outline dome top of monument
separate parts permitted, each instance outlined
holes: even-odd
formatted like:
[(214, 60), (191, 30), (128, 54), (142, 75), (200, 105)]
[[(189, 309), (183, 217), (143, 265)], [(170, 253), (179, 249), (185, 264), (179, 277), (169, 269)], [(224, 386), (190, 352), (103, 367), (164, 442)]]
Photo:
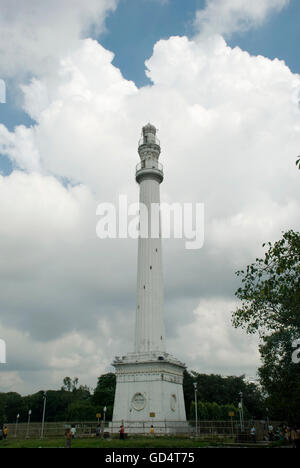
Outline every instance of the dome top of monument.
[(143, 134), (147, 134), (152, 133), (154, 135), (156, 135), (157, 131), (156, 127), (150, 123), (147, 124), (147, 125), (143, 127)]

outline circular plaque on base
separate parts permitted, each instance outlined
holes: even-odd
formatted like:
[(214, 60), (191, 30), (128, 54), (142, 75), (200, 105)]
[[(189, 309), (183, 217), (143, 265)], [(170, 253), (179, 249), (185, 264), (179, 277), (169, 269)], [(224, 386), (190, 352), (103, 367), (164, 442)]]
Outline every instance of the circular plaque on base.
[(137, 411), (141, 411), (145, 408), (147, 400), (146, 399), (145, 395), (144, 395), (141, 393), (137, 393), (133, 396), (132, 401), (132, 407)]
[(176, 395), (171, 395), (170, 402), (170, 406), (172, 411), (175, 412), (177, 408), (177, 400)]

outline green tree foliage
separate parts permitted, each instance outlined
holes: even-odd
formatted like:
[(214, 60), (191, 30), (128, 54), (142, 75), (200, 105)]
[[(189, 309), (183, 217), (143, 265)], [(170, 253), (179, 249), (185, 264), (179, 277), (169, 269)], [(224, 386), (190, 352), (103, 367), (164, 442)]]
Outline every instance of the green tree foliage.
[[(199, 421), (227, 421), (232, 420), (228, 413), (232, 412), (235, 414), (234, 419), (239, 419), (239, 409), (233, 405), (220, 405), (215, 402), (211, 403), (212, 402), (205, 402), (199, 401), (197, 404), (198, 411), (197, 415)], [(194, 415), (195, 420), (195, 402), (192, 401), (190, 411), (191, 415)], [(244, 408), (244, 415), (247, 420), (249, 418), (249, 414), (246, 408)]]
[[(240, 393), (242, 391), (245, 405), (249, 413), (249, 417), (257, 419), (265, 417), (266, 413), (263, 396), (261, 391), (257, 385), (253, 383), (245, 382), (245, 376), (238, 377), (234, 376), (225, 377), (218, 375), (214, 375), (199, 374), (195, 372), (188, 373), (187, 370), (184, 375), (184, 381), (183, 385), (184, 389), (185, 401), (188, 419), (195, 419), (195, 412), (191, 408), (195, 399), (194, 387), (194, 383), (197, 383), (197, 397), (199, 402), (203, 404), (210, 403), (214, 403), (222, 407), (229, 405), (237, 407), (240, 400)], [(209, 411), (208, 407), (203, 408), (199, 407), (199, 410), (203, 411), (204, 416)], [(210, 420), (210, 412), (206, 416)]]
[[(256, 386), (245, 382), (243, 377), (223, 377), (216, 375), (206, 375), (185, 371), (183, 384), (188, 418), (194, 419), (194, 381), (198, 383), (199, 416), (203, 419), (219, 419), (226, 420), (228, 416), (228, 408), (237, 406), (239, 398), (239, 392), (243, 391), (246, 405), (252, 416), (260, 417), (264, 415), (262, 397)], [(74, 379), (64, 379), (64, 385), (60, 391), (47, 391), (46, 422), (59, 422), (64, 421), (69, 422), (92, 421), (96, 420), (96, 414), (101, 413), (103, 419), (103, 407), (107, 407), (106, 419), (110, 421), (112, 417), (116, 383), (116, 375), (111, 373), (100, 376), (93, 394), (87, 386), (79, 385), (79, 381), (74, 385)], [(20, 422), (27, 422), (28, 410), (32, 411), (31, 422), (40, 422), (42, 418), (44, 398), (42, 391), (35, 394), (23, 397), (17, 394), (0, 394), (0, 422), (15, 422), (17, 413), (20, 413)]]
[(6, 422), (6, 395), (2, 393), (0, 395), (0, 425)]
[[(74, 395), (70, 392), (59, 390), (61, 391), (47, 391), (47, 405), (46, 418), (47, 422), (55, 422), (68, 420), (66, 418), (66, 410), (72, 403), (74, 399)], [(35, 413), (39, 414), (39, 418), (41, 413), (40, 413), (43, 403), (41, 399), (39, 405), (39, 409)]]
[(249, 334), (258, 332), (261, 339), (261, 344), (260, 348), (263, 364), (259, 371), (261, 383), (268, 395), (268, 405), (274, 418), (300, 420), (300, 406), (299, 402), (300, 386), (300, 373), (299, 364), (292, 363), (293, 342), (300, 337), (300, 233), (292, 231), (284, 233), (282, 239), (274, 243), (263, 244), (267, 249), (264, 259), (258, 259), (244, 271), (238, 271), (237, 275), (242, 279), (242, 286), (235, 292), (241, 303), (233, 315), (233, 323), (235, 327), (243, 327)]
[(260, 381), (268, 394), (267, 403), (273, 418), (284, 421), (286, 420), (290, 422), (298, 425), (300, 420), (300, 364), (293, 363), (291, 357), (294, 351), (291, 340), (291, 333), (289, 329), (285, 330), (283, 329), (273, 333), (263, 339), (263, 343), (260, 347), (263, 362), (263, 366), (259, 370)]
[(103, 415), (103, 408), (107, 406), (107, 419), (112, 419), (114, 401), (116, 385), (116, 377), (114, 373), (109, 373), (99, 377), (96, 389), (95, 389), (93, 397), (93, 404), (97, 406)]
[(10, 421), (15, 421), (18, 413), (19, 415), (23, 410), (23, 403), (21, 395), (14, 393), (9, 393), (3, 394), (3, 392), (0, 396), (0, 423), (4, 423)]
[(91, 401), (73, 401), (68, 407), (65, 420), (68, 421), (74, 421), (78, 422), (83, 421), (95, 421), (96, 417), (96, 415), (98, 412), (98, 408), (93, 405)]
[(63, 381), (62, 391), (63, 390), (70, 392), (72, 391), (72, 392), (76, 391), (77, 388), (79, 383), (79, 379), (76, 377), (72, 379), (69, 377), (65, 377)]

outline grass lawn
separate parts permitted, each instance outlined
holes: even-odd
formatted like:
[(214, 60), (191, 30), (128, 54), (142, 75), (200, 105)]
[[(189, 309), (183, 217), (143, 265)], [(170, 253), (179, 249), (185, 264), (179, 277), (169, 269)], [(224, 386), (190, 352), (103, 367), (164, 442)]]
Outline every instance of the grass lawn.
[[(112, 440), (94, 439), (78, 439), (72, 441), (72, 448), (166, 448), (164, 449), (171, 448), (177, 449), (186, 448), (202, 448), (214, 445), (220, 446), (222, 444), (202, 441), (196, 441), (192, 439), (165, 438), (160, 437), (155, 439), (145, 438), (130, 438), (123, 441), (116, 439)], [(12, 439), (5, 441), (0, 441), (0, 448), (64, 448), (65, 444), (65, 440), (63, 437), (60, 439), (28, 440), (16, 440)]]

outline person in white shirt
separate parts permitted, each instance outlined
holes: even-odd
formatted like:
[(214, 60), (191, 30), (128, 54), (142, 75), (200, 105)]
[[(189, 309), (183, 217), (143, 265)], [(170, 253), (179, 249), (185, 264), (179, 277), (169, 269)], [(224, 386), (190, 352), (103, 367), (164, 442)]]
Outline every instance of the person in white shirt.
[(251, 438), (254, 443), (256, 443), (256, 430), (255, 426), (253, 426), (250, 431)]

